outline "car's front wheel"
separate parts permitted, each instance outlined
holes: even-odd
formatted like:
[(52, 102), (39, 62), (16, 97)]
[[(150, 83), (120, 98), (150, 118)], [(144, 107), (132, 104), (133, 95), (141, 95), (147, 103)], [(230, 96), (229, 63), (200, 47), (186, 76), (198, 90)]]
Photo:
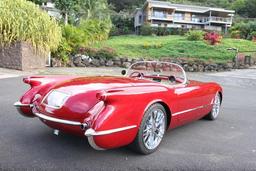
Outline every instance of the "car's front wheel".
[(165, 109), (161, 104), (156, 103), (150, 106), (145, 113), (140, 126), (139, 130), (135, 139), (132, 145), (133, 148), (138, 152), (144, 154), (149, 154), (155, 151), (159, 146), (162, 140), (166, 130), (167, 122), (167, 117)]
[(213, 120), (217, 119), (217, 118), (219, 115), (221, 104), (221, 97), (220, 93), (216, 93), (216, 94), (213, 101), (213, 106), (211, 111), (206, 117), (206, 119)]

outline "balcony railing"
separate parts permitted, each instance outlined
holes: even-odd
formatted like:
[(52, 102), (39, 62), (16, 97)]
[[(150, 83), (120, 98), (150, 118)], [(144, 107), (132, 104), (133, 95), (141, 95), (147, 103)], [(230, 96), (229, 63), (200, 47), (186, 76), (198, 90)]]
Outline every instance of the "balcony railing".
[(232, 20), (231, 18), (220, 17), (212, 16), (211, 17), (205, 16), (196, 16), (192, 17), (182, 16), (176, 16), (171, 14), (161, 13), (153, 13), (148, 15), (148, 19), (162, 20), (181, 22), (185, 22), (199, 24), (205, 24), (210, 22), (225, 23), (231, 24)]
[(173, 20), (173, 15), (167, 14), (153, 14), (149, 15), (149, 18), (153, 19), (166, 20)]
[(174, 16), (173, 20), (177, 22), (191, 22), (189, 23), (193, 22), (191, 23), (203, 24), (211, 22), (215, 22), (230, 23), (232, 22), (231, 18), (217, 17), (192, 17), (178, 16)]
[(219, 17), (211, 16), (213, 17), (209, 17), (209, 20), (213, 22), (218, 22), (231, 23), (232, 19), (231, 21), (231, 18)]

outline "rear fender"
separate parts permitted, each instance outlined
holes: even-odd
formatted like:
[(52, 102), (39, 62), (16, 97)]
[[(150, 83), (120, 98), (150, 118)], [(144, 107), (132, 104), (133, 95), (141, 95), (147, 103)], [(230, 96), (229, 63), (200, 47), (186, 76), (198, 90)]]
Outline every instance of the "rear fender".
[[(108, 130), (114, 130), (121, 129), (122, 131), (117, 132), (105, 135), (99, 135), (91, 137), (96, 145), (101, 148), (107, 149), (114, 148), (130, 144), (134, 140), (136, 136), (142, 119), (145, 111), (149, 105), (159, 101), (164, 101), (166, 95), (168, 90), (164, 87), (156, 86), (145, 86), (143, 87), (128, 87), (124, 89), (119, 89), (119, 91), (106, 91), (105, 98), (105, 108), (99, 114), (94, 117), (91, 128), (96, 132), (105, 132)], [(162, 96), (164, 98), (158, 98)], [(128, 128), (124, 130), (123, 128)]]

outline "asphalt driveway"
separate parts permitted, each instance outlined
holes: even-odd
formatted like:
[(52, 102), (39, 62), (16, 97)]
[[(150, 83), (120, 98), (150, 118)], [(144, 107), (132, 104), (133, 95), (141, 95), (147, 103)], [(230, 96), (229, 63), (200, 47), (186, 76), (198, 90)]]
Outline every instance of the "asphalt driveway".
[[(200, 120), (179, 128), (168, 131), (158, 151), (148, 156), (144, 156), (131, 152), (127, 147), (112, 150), (102, 151), (96, 151), (91, 148), (85, 138), (78, 137), (66, 134), (54, 135), (51, 129), (45, 126), (37, 119), (30, 119), (20, 116), (16, 110), (12, 105), (29, 87), (21, 82), (22, 77), (0, 79), (0, 169), (12, 170), (16, 169), (27, 170), (256, 170), (256, 70), (247, 70), (245, 71), (236, 71), (227, 73), (207, 74), (189, 74), (191, 79), (197, 79), (207, 81), (218, 81), (224, 88), (224, 100), (221, 114), (218, 120), (213, 122), (212, 121)], [(100, 73), (98, 69), (91, 69), (83, 73), (88, 74)], [(118, 70), (109, 71), (117, 74)]]

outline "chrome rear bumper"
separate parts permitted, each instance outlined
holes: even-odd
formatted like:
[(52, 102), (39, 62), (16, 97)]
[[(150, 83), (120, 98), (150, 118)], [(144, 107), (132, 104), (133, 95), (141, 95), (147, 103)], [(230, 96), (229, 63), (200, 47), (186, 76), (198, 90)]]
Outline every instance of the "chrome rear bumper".
[[(89, 143), (94, 149), (99, 150), (103, 150), (103, 148), (98, 147), (95, 143), (93, 137), (94, 136), (98, 136), (107, 135), (123, 131), (135, 128), (137, 127), (136, 125), (133, 125), (129, 126), (112, 129), (100, 131), (95, 131), (94, 129), (90, 128), (86, 130), (84, 134), (88, 139)], [(65, 120), (52, 117), (48, 116), (38, 112), (33, 111), (33, 114), (40, 119), (44, 121), (49, 121), (53, 122), (67, 125), (84, 127), (88, 127), (89, 126), (85, 123), (83, 123), (75, 121)], [(19, 110), (20, 107), (29, 107), (31, 108), (35, 105), (31, 104), (22, 104), (21, 102), (17, 102), (13, 104)]]
[(33, 107), (33, 104), (23, 104), (20, 102), (15, 102), (13, 105), (16, 107)]
[(86, 130), (85, 132), (85, 136), (96, 136), (105, 135), (112, 134), (118, 132), (124, 131), (130, 129), (138, 127), (135, 125), (131, 125), (133, 126), (129, 126), (113, 129), (101, 131), (96, 131), (92, 129), (91, 128)]
[(43, 120), (54, 122), (62, 124), (70, 125), (75, 126), (81, 126), (84, 124), (79, 122), (73, 121), (65, 120), (52, 117), (48, 116), (47, 116), (43, 114), (35, 112), (34, 113), (33, 111), (34, 115)]
[(16, 102), (13, 104), (16, 108), (17, 110), (22, 116), (27, 117), (28, 117), (28, 116), (24, 114), (21, 110), (21, 107), (27, 107), (32, 108), (33, 106), (33, 104), (22, 104), (22, 103), (18, 101), (19, 102)]

